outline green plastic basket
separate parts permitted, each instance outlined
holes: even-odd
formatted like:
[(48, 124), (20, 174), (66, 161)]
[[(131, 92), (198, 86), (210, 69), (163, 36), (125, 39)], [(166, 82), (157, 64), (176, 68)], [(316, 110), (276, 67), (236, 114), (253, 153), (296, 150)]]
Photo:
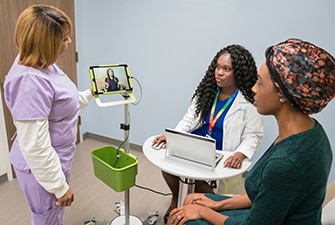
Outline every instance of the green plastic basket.
[(130, 188), (135, 185), (135, 180), (137, 173), (137, 169), (138, 161), (136, 157), (129, 153), (125, 153), (122, 149), (118, 150), (113, 146), (106, 146), (93, 150), (91, 153), (93, 161), (94, 173), (96, 177), (97, 177), (114, 190), (120, 192)]

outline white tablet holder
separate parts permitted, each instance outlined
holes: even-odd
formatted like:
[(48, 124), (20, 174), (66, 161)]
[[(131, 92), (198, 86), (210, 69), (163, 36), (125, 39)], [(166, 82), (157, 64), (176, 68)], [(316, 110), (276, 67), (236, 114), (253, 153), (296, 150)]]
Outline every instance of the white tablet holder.
[[(101, 107), (107, 107), (121, 105), (125, 104), (125, 117), (129, 117), (129, 109), (128, 104), (134, 103), (136, 100), (135, 96), (134, 96), (133, 92), (121, 92), (120, 95), (122, 95), (124, 99), (122, 100), (112, 101), (106, 102), (102, 102), (100, 98), (100, 95), (95, 95), (95, 100), (98, 106)], [(125, 118), (125, 120), (129, 120), (129, 118)]]

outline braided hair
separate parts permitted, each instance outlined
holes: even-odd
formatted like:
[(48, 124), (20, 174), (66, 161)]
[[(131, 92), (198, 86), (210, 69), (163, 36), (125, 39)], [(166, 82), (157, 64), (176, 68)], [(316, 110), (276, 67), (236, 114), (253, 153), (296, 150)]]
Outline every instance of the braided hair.
[(253, 100), (254, 94), (251, 89), (255, 83), (257, 79), (257, 69), (255, 61), (252, 55), (248, 50), (243, 47), (239, 45), (229, 45), (219, 51), (213, 59), (208, 68), (203, 78), (199, 84), (191, 99), (196, 101), (196, 105), (195, 118), (200, 115), (201, 121), (204, 121), (209, 110), (214, 100), (218, 87), (216, 83), (215, 76), (215, 70), (217, 65), (217, 61), (220, 56), (225, 53), (230, 54), (231, 58), (235, 82), (237, 86), (244, 96), (249, 102), (253, 103), (254, 99)]

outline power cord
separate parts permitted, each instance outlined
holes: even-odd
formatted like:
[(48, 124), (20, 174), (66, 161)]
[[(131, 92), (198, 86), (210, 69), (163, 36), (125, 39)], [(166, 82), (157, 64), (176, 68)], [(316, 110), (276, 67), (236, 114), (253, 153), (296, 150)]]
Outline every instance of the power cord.
[(136, 105), (137, 105), (141, 102), (142, 96), (142, 92), (143, 94), (142, 89), (142, 87), (140, 81), (139, 83), (138, 79), (132, 76), (131, 78), (135, 80), (139, 86), (140, 90), (140, 96), (139, 100), (131, 104)]
[[(116, 160), (114, 164), (113, 163), (112, 167), (116, 167), (115, 166), (117, 163), (120, 157), (119, 151), (121, 147), (129, 138), (129, 131), (127, 135), (127, 136), (123, 142), (118, 146), (117, 151)], [(134, 103), (131, 104), (136, 105), (140, 103), (142, 98), (142, 87), (140, 83), (137, 78), (133, 77), (130, 78), (135, 79), (138, 84), (140, 88), (140, 99)], [(129, 125), (121, 124), (121, 129), (125, 130), (129, 130)]]
[[(124, 145), (124, 144), (129, 138), (129, 133), (128, 131), (127, 136), (123, 142), (117, 147), (116, 158), (116, 159), (113, 165), (111, 166), (114, 167), (115, 167), (120, 157), (120, 153), (119, 152), (122, 145)], [(123, 127), (122, 126), (125, 126), (121, 124), (121, 127), (122, 129), (126, 129)]]
[(191, 182), (185, 181), (180, 178), (179, 177), (179, 181), (185, 184), (191, 185), (195, 185), (196, 183), (196, 181)]
[[(135, 184), (135, 187), (145, 190), (150, 191), (154, 193), (159, 194), (164, 196), (168, 196), (173, 194), (171, 193), (164, 193), (154, 190), (153, 189), (142, 186)], [(139, 86), (140, 90), (140, 96), (139, 101), (138, 99), (135, 103), (131, 103), (134, 105), (138, 105), (141, 101), (142, 97), (142, 88), (141, 84), (137, 78), (133, 76), (130, 77), (135, 80)], [(125, 140), (118, 146), (117, 151), (117, 158), (113, 166), (113, 167), (117, 164), (119, 157), (120, 159), (119, 150), (123, 144), (127, 141), (129, 137), (129, 132)]]
[(135, 187), (146, 190), (151, 191), (151, 192), (165, 196), (168, 196), (173, 194), (171, 193), (164, 193), (154, 190), (153, 189), (142, 186), (135, 184)]

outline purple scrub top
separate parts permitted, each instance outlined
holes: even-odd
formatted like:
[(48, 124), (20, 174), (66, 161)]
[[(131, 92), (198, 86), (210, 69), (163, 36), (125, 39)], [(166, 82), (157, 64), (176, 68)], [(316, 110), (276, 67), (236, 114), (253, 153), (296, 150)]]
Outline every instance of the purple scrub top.
[[(70, 170), (75, 147), (77, 134), (77, 124), (79, 112), (79, 107), (78, 92), (76, 86), (62, 70), (55, 64), (45, 69), (40, 70), (18, 64), (18, 56), (5, 79), (4, 88), (6, 104), (11, 112), (13, 120), (22, 121), (48, 120), (51, 144), (57, 153), (61, 162), (64, 173), (68, 173)], [(10, 160), (14, 167), (22, 171), (30, 171), (22, 155), (18, 142), (18, 138), (16, 136), (10, 152)]]

